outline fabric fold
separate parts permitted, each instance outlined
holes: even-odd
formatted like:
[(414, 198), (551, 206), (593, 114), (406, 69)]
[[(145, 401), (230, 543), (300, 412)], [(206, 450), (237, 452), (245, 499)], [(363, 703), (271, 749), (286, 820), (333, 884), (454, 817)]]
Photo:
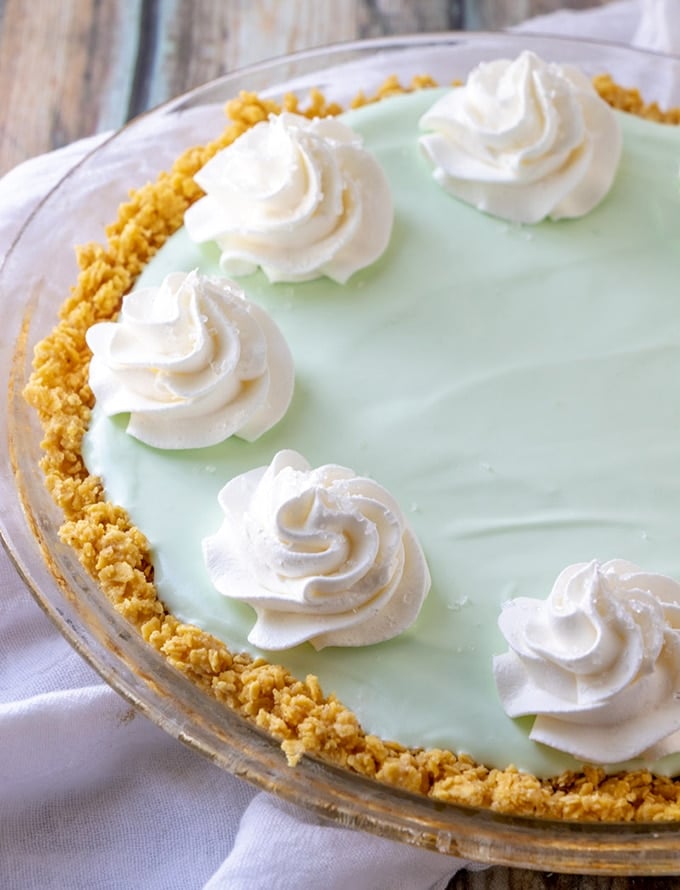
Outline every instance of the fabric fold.
[[(340, 828), (298, 808), (261, 792), (254, 799), (244, 814), (232, 852), (205, 886), (204, 890), (248, 890), (261, 887), (270, 890), (289, 890), (293, 888), (322, 888), (330, 890), (444, 890), (456, 871), (471, 864), (446, 855), (392, 841), (346, 828)], [(263, 825), (277, 841), (267, 845), (267, 856), (263, 855), (262, 838)]]

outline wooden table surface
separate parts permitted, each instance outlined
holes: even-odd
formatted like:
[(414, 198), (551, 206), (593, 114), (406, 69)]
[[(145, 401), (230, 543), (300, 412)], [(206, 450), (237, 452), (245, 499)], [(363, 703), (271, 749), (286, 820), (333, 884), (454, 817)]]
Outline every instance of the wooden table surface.
[[(593, 5), (599, 0), (572, 0), (566, 4), (551, 0), (299, 0), (85, 0), (0, 0), (0, 101), (2, 109), (2, 130), (0, 136), (0, 175), (24, 159), (100, 131), (116, 128), (135, 115), (196, 85), (253, 62), (298, 50), (345, 40), (393, 34), (502, 26), (562, 6), (577, 8)], [(449, 890), (538, 890), (543, 887), (552, 890), (651, 890), (680, 886), (680, 879), (570, 876), (495, 867), (477, 874), (463, 873), (453, 878)]]
[(206, 81), (252, 63), (302, 49), (361, 38), (429, 31), (435, 32), (465, 28), (500, 27), (562, 6), (576, 8), (596, 5), (604, 0), (357, 0), (0, 0), (0, 176), (24, 159), (97, 132), (117, 128), (137, 114)]

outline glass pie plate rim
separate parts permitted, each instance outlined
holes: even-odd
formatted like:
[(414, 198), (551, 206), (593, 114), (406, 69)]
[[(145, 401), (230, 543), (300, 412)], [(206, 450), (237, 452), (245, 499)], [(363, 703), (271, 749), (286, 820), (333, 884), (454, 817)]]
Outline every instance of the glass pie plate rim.
[[(68, 193), (92, 178), (138, 136), (138, 130), (158, 124), (164, 139), (185, 116), (246, 89), (281, 95), (289, 85), (303, 94), (312, 84), (332, 89), (338, 66), (349, 72), (343, 98), (351, 98), (354, 74), (375, 88), (396, 69), (403, 82), (440, 64), (453, 66), (452, 76), (463, 76), (478, 59), (513, 55), (528, 47), (545, 57), (597, 66), (591, 73), (610, 72), (625, 64), (659, 67), (671, 76), (680, 74), (680, 60), (609, 44), (530, 35), (453, 33), (374, 39), (311, 50), (245, 68), (193, 90), (140, 117), (101, 144), (66, 174), (31, 215), (11, 246), (0, 271), (0, 371), (7, 396), (0, 404), (0, 423), (3, 429), (0, 472), (0, 534), (6, 549), (35, 598), (73, 647), (123, 696), (159, 726), (233, 774), (341, 824), (469, 860), (512, 866), (574, 873), (677, 874), (677, 847), (680, 824), (577, 823), (502, 815), (489, 810), (445, 804), (387, 786), (305, 756), (295, 769), (288, 766), (278, 743), (195, 687), (162, 659), (115, 610), (78, 563), (74, 553), (56, 537), (60, 514), (48, 495), (38, 465), (40, 432), (33, 414), (21, 397), (33, 346), (56, 322), (56, 311), (76, 277), (72, 245), (102, 238), (101, 226), (112, 220), (131, 183), (117, 183), (97, 199), (97, 218), (84, 220), (85, 233), (78, 242), (66, 241), (67, 234), (57, 234), (35, 262), (37, 237), (71, 207)], [(177, 147), (167, 146), (170, 160), (178, 153)], [(206, 140), (194, 136), (188, 144)]]

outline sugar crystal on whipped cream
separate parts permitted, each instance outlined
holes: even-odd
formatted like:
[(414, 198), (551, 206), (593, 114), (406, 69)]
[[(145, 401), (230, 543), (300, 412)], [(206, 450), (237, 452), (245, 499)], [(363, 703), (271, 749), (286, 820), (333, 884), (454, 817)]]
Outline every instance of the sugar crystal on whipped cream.
[(652, 760), (680, 750), (680, 584), (667, 576), (646, 572), (627, 561), (616, 559), (600, 564), (594, 561), (566, 567), (558, 577), (546, 601), (518, 597), (507, 604), (498, 619), (511, 651), (494, 659), (494, 673), (502, 704), (509, 717), (536, 715), (530, 738), (592, 763), (603, 764), (644, 757)]
[(375, 158), (362, 147), (362, 138), (342, 122), (329, 118), (310, 120), (300, 115), (284, 112), (254, 126), (207, 163), (194, 178), (207, 194), (187, 210), (184, 221), (189, 236), (196, 242), (216, 241), (221, 250), (220, 265), (227, 275), (247, 276), (260, 267), (270, 281), (298, 282), (325, 276), (343, 284), (353, 273), (377, 260), (388, 246), (393, 216), (391, 192), (385, 175)]
[(435, 180), (452, 195), (492, 215), (518, 223), (536, 223), (548, 217), (555, 219), (584, 216), (606, 196), (615, 178), (622, 142), (619, 124), (612, 109), (598, 95), (590, 81), (578, 69), (545, 62), (528, 50), (513, 61), (501, 60), (480, 64), (470, 75), (465, 86), (454, 88), (431, 107), (420, 120), (421, 129), (429, 131), (419, 139), (422, 151), (432, 165)]
[(292, 355), (279, 328), (263, 308), (247, 300), (239, 286), (227, 279), (207, 277), (195, 271), (170, 273), (159, 287), (148, 287), (133, 291), (124, 298), (119, 321), (95, 324), (87, 331), (87, 343), (93, 353), (88, 381), (100, 407), (107, 416), (131, 413), (126, 432), (146, 444), (165, 449), (203, 448), (235, 435), (252, 442), (278, 422), (284, 415), (293, 396), (294, 370)]
[(230, 480), (218, 494), (225, 518), (219, 532), (203, 541), (205, 561), (210, 578), (220, 593), (252, 605), (258, 617), (247, 639), (261, 649), (282, 650), (309, 640), (317, 650), (329, 646), (363, 646), (395, 637), (412, 624), (430, 587), (430, 576), (421, 547), (393, 497), (378, 483), (335, 464), (313, 468), (297, 451), (280, 451), (268, 467), (261, 467)]

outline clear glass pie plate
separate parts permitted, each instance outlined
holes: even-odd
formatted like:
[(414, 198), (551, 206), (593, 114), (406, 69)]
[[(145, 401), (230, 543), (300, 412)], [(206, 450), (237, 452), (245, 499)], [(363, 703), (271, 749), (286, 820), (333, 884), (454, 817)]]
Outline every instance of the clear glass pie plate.
[(68, 640), (114, 688), (162, 728), (234, 774), (341, 824), (464, 858), (498, 864), (575, 873), (676, 874), (680, 824), (581, 824), (502, 816), (486, 810), (446, 805), (390, 788), (305, 757), (295, 769), (288, 766), (277, 743), (203, 693), (162, 660), (115, 611), (56, 534), (62, 519), (46, 490), (39, 467), (41, 431), (36, 416), (20, 395), (30, 372), (32, 349), (56, 324), (57, 313), (78, 273), (73, 246), (101, 239), (129, 190), (153, 179), (185, 148), (216, 136), (223, 123), (213, 110), (245, 89), (276, 98), (292, 90), (305, 97), (313, 86), (322, 90), (329, 99), (348, 102), (360, 89), (370, 93), (393, 73), (405, 84), (416, 74), (429, 73), (441, 83), (462, 79), (479, 61), (514, 56), (527, 47), (547, 59), (577, 65), (591, 75), (608, 72), (622, 85), (640, 87), (646, 100), (680, 105), (680, 60), (605, 44), (521, 35), (450, 34), (366, 41), (301, 53), (236, 72), (193, 91), (141, 117), (102, 144), (66, 175), (35, 211), (12, 245), (0, 274), (0, 352), (2, 381), (7, 395), (1, 403), (0, 524), (4, 544), (35, 597)]

